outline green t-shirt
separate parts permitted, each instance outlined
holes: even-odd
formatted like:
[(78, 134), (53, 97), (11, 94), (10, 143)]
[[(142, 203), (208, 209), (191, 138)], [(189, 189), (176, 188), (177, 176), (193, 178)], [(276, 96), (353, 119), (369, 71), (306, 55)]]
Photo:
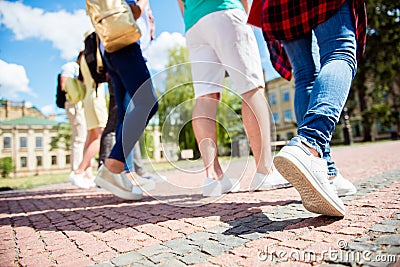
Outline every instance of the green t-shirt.
[(213, 12), (224, 10), (237, 8), (244, 9), (244, 8), (240, 0), (182, 0), (184, 3), (184, 14), (185, 30), (187, 31), (198, 21), (203, 17)]

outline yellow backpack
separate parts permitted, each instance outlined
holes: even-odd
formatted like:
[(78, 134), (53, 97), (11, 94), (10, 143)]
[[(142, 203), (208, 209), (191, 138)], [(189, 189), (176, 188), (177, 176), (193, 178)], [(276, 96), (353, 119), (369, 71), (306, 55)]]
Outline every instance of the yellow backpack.
[(116, 51), (139, 40), (141, 36), (140, 30), (136, 23), (130, 8), (125, 0), (86, 0), (86, 10), (99, 37), (106, 51), (111, 53)]

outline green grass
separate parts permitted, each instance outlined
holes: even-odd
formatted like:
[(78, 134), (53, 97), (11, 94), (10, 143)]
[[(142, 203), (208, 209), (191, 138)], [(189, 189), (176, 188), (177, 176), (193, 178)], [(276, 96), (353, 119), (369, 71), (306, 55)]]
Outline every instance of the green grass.
[(0, 190), (13, 189), (26, 189), (39, 187), (45, 185), (56, 184), (61, 183), (68, 182), (68, 176), (69, 172), (64, 173), (54, 174), (47, 174), (34, 176), (30, 176), (14, 178), (0, 178)]

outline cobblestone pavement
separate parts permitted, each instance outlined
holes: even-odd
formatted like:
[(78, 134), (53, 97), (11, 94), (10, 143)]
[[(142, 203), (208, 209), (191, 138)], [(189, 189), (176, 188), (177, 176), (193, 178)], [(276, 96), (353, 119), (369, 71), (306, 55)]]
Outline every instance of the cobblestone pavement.
[(202, 170), (187, 170), (162, 173), (169, 181), (158, 183), (156, 189), (139, 202), (123, 201), (102, 190), (81, 190), (66, 184), (55, 187), (5, 193), (0, 194), (0, 266), (187, 266), (310, 266), (314, 265), (329, 266), (381, 266), (400, 265), (400, 140), (370, 144), (333, 148), (333, 155), (342, 174), (354, 183), (358, 190), (356, 195), (343, 198), (346, 205), (346, 216), (342, 219), (316, 215), (305, 210), (301, 204), (299, 194), (292, 188), (263, 192), (248, 193), (247, 189), (254, 170), (254, 163), (235, 159), (225, 165), (226, 171), (232, 177), (241, 177), (242, 191), (216, 199), (203, 199), (197, 186), (202, 184)]

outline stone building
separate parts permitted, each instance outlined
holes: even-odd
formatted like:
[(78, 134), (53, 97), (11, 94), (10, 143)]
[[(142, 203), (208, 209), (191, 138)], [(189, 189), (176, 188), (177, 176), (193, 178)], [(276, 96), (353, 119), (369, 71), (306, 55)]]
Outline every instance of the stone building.
[(11, 157), (15, 168), (12, 176), (17, 177), (31, 175), (51, 173), (64, 172), (70, 169), (70, 153), (64, 149), (51, 149), (50, 142), (57, 136), (58, 132), (55, 126), (59, 123), (47, 117), (34, 107), (26, 107), (25, 102), (16, 102), (1, 100), (0, 113), (0, 158)]
[(274, 123), (276, 135), (276, 141), (290, 140), (297, 132), (297, 127), (295, 115), (294, 110), (294, 79), (288, 81), (282, 78), (276, 78), (266, 83), (266, 95), (268, 100), (272, 115)]

